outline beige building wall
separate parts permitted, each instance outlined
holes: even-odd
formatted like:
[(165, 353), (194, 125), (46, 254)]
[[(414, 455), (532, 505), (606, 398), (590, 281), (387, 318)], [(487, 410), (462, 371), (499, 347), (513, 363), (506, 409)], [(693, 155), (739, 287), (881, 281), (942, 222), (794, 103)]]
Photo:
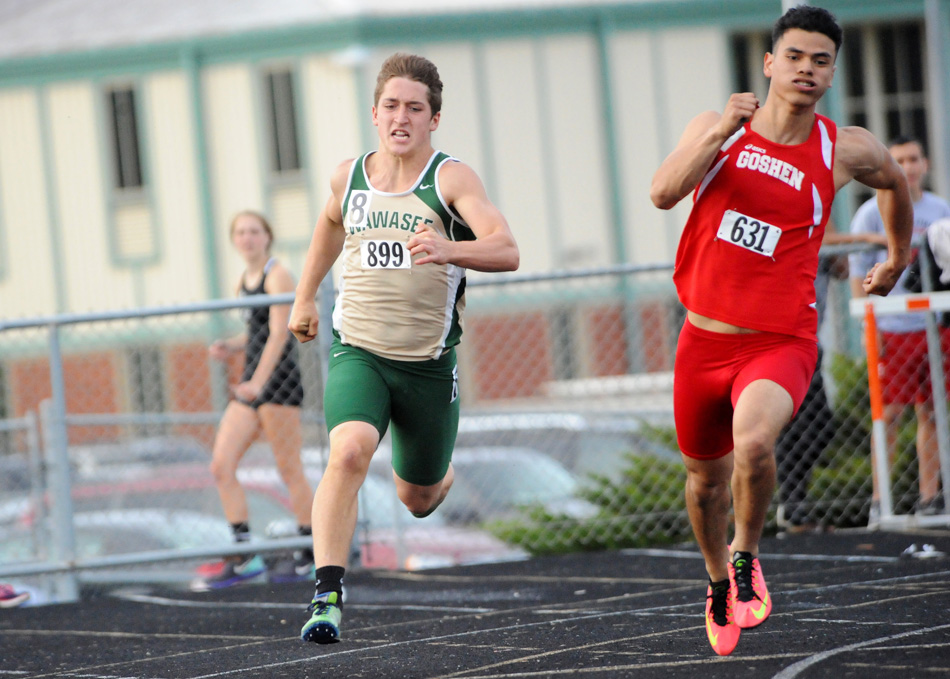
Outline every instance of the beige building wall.
[(169, 304), (207, 299), (208, 295), (204, 265), (199, 186), (196, 168), (195, 135), (191, 119), (191, 104), (187, 81), (180, 72), (156, 73), (144, 81), (144, 89), (148, 112), (146, 118), (149, 149), (153, 228), (159, 241), (160, 260), (145, 268), (145, 288), (149, 304)]
[(602, 109), (603, 95), (597, 45), (592, 36), (565, 36), (539, 41), (537, 55), (544, 66), (543, 86), (546, 94), (542, 114), (549, 116), (549, 128), (544, 130), (547, 156), (543, 161), (549, 181), (546, 185), (549, 203), (554, 209), (547, 224), (548, 238), (556, 239), (557, 249), (551, 252), (551, 268), (585, 268), (613, 264), (616, 260), (612, 247), (616, 227), (612, 220), (610, 191)]
[(118, 270), (111, 260), (107, 229), (108, 219), (104, 184), (106, 172), (96, 160), (101, 157), (99, 138), (101, 108), (95, 104), (100, 92), (90, 81), (77, 81), (50, 86), (48, 92), (50, 144), (53, 151), (53, 171), (59, 217), (59, 231), (64, 262), (64, 278), (68, 310), (77, 312), (132, 307), (138, 303), (128, 270)]
[[(609, 36), (613, 105), (626, 257), (613, 251), (618, 229), (613, 216), (599, 49), (596, 36), (585, 34), (413, 46), (438, 64), (445, 84), (443, 117), (432, 143), (472, 166), (484, 180), (492, 200), (503, 210), (522, 248), (522, 273), (608, 265), (622, 258), (635, 263), (671, 262), (690, 201), (667, 213), (656, 210), (648, 198), (651, 176), (689, 120), (702, 110), (722, 107), (729, 92), (728, 43), (720, 29), (706, 28), (615, 33)], [(7, 300), (18, 298), (7, 291), (23, 285), (22, 252), (50, 253), (48, 205), (57, 205), (69, 311), (130, 307), (145, 304), (171, 304), (208, 298), (205, 245), (191, 90), (184, 72), (162, 71), (140, 77), (148, 203), (120, 214), (157, 242), (158, 259), (137, 270), (115, 260), (109, 230), (122, 222), (108, 182), (108, 140), (99, 139), (106, 127), (101, 86), (81, 80), (48, 87), (48, 119), (55, 200), (45, 201), (39, 104), (32, 90), (0, 92), (0, 209), (10, 248), (7, 279), (0, 281), (0, 294)], [(229, 297), (244, 266), (228, 239), (228, 223), (235, 212), (247, 208), (268, 212), (278, 232), (278, 254), (298, 276), (315, 218), (328, 198), (331, 173), (342, 160), (376, 147), (370, 109), (375, 72), (394, 47), (302, 57), (291, 65), (297, 70), (305, 166), (296, 182), (275, 181), (268, 171), (262, 64), (247, 62), (205, 66), (200, 76), (213, 225), (221, 289)], [(5, 303), (5, 313), (33, 315), (55, 311), (54, 277), (32, 279), (30, 301)], [(25, 220), (39, 228), (16, 229)]]
[(40, 125), (41, 117), (38, 90), (25, 88), (0, 91), (0, 230), (4, 235), (2, 259), (5, 275), (0, 278), (0, 316), (7, 318), (20, 318), (52, 313), (56, 308), (55, 278), (52, 269), (52, 247), (50, 239), (50, 219), (44, 173), (44, 157)]
[(654, 172), (665, 157), (675, 147), (682, 132), (690, 120), (706, 109), (722, 109), (728, 96), (728, 45), (720, 29), (699, 29), (657, 32), (630, 32), (615, 36), (611, 45), (615, 107), (614, 113), (621, 147), (619, 154), (624, 192), (628, 260), (639, 264), (671, 262), (674, 258), (679, 237), (692, 204), (691, 198), (685, 199), (670, 212), (658, 211), (649, 198), (649, 189)]
[(371, 112), (359, 110), (359, 94), (355, 71), (351, 68), (340, 64), (331, 57), (326, 55), (304, 59), (301, 69), (304, 109), (307, 114), (307, 134), (309, 167), (308, 172), (311, 179), (311, 190), (316, 202), (314, 212), (319, 213), (330, 194), (330, 179), (337, 165), (346, 159), (355, 157), (363, 151), (360, 141), (360, 116), (369, 117)]
[(222, 278), (219, 283), (224, 294), (232, 295), (244, 265), (232, 248), (228, 234), (230, 221), (234, 214), (243, 209), (264, 210), (264, 179), (261, 174), (263, 164), (259, 155), (258, 132), (256, 127), (254, 94), (258, 91), (253, 84), (254, 71), (247, 63), (209, 67), (203, 75), (205, 119), (211, 180), (212, 200), (219, 266)]
[(486, 45), (484, 60), (487, 89), (487, 106), (493, 148), (496, 201), (502, 209), (521, 244), (521, 272), (543, 271), (549, 268), (552, 258), (546, 229), (550, 220), (543, 169), (540, 162), (544, 141), (536, 124), (539, 114), (538, 78), (533, 57), (531, 40), (513, 40), (493, 42)]
[[(425, 46), (425, 55), (437, 65), (444, 85), (442, 115), (438, 130), (433, 135), (433, 145), (438, 149), (450, 154), (474, 169), (484, 181), (486, 170), (486, 150), (482, 132), (484, 123), (478, 86), (477, 55), (473, 43), (454, 43)], [(492, 200), (497, 201), (499, 196), (489, 195)], [(388, 55), (380, 54), (380, 61)]]

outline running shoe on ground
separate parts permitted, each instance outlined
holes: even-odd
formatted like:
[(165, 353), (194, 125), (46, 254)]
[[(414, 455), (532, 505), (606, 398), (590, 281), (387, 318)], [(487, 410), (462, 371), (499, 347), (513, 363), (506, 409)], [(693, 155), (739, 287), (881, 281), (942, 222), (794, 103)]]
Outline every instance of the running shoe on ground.
[(881, 510), (879, 501), (872, 499), (869, 509), (867, 529), (875, 530), (880, 527), (881, 517)]
[(225, 563), (222, 559), (218, 561), (205, 563), (198, 566), (195, 571), (196, 575), (201, 578), (205, 578), (219, 574), (225, 568)]
[(943, 494), (939, 494), (929, 499), (919, 499), (916, 504), (914, 512), (916, 516), (934, 516), (943, 514), (945, 508)]
[(734, 552), (732, 561), (729, 565), (730, 578), (734, 584), (736, 595), (734, 618), (737, 625), (741, 628), (746, 629), (756, 627), (767, 619), (772, 609), (772, 603), (761, 568), (760, 561), (749, 552)]
[(313, 614), (306, 624), (301, 628), (301, 640), (322, 644), (326, 644), (339, 641), (340, 635), (340, 624), (342, 617), (341, 603), (340, 599), (341, 593), (333, 591), (314, 596), (313, 600), (306, 610)]
[(286, 583), (308, 581), (312, 582), (315, 578), (315, 569), (314, 562), (303, 551), (297, 551), (293, 556), (277, 562), (273, 567), (268, 570), (268, 580), (272, 583)]
[(706, 631), (709, 642), (715, 653), (721, 656), (729, 655), (737, 645), (741, 631), (740, 627), (733, 620), (735, 591), (728, 580), (714, 587), (711, 582), (707, 588), (707, 598), (705, 616)]
[(29, 599), (31, 593), (27, 592), (18, 592), (10, 585), (4, 584), (0, 584), (0, 608), (11, 608), (19, 606)]
[(214, 574), (198, 578), (190, 584), (193, 591), (206, 591), (225, 588), (252, 581), (266, 574), (266, 564), (259, 555), (244, 557), (227, 557), (220, 571)]

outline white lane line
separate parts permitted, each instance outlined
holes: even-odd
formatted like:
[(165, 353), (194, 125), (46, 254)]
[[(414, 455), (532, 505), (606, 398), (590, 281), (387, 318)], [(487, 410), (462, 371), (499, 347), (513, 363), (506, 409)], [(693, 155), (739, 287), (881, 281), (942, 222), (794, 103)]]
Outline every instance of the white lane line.
[(98, 637), (122, 639), (141, 639), (212, 640), (248, 642), (272, 641), (273, 637), (269, 637), (242, 635), (219, 635), (184, 633), (180, 634), (158, 633), (143, 633), (81, 630), (29, 629), (4, 629), (3, 634), (26, 636)]
[(811, 656), (791, 665), (775, 675), (772, 679), (793, 679), (801, 674), (805, 670), (831, 657), (869, 646), (880, 644), (911, 636), (926, 634), (950, 628), (950, 624), (910, 631), (851, 644), (828, 650)]
[[(616, 611), (568, 617), (557, 620), (538, 621), (490, 628), (473, 630), (425, 638), (405, 640), (340, 651), (332, 654), (334, 656), (365, 652), (376, 652), (380, 650), (404, 646), (431, 643), (483, 634), (498, 634), (545, 625), (571, 624), (590, 619), (603, 619), (613, 617), (633, 615), (644, 615), (654, 611), (665, 611), (671, 608), (694, 607), (699, 608), (700, 604), (693, 602), (672, 606), (662, 606), (634, 611)], [(197, 676), (191, 679), (210, 679), (247, 671), (264, 671), (280, 667), (321, 660), (327, 656), (314, 657), (269, 663), (249, 668), (244, 668)], [(936, 574), (926, 574), (881, 580), (869, 581), (865, 583), (848, 583), (849, 586), (871, 583), (878, 583), (888, 580), (905, 580), (923, 577), (932, 577)], [(692, 625), (685, 628), (664, 631), (651, 636), (667, 635), (701, 627), (700, 625)], [(802, 592), (816, 592), (825, 589), (841, 589), (844, 585), (837, 585), (824, 588), (814, 588), (802, 590)], [(864, 602), (855, 605), (861, 607), (881, 602)], [(548, 653), (564, 653), (567, 649), (559, 649)], [(617, 643), (622, 640), (611, 640), (603, 643)], [(838, 606), (839, 611), (850, 606)], [(898, 597), (901, 599), (913, 597)], [(520, 657), (516, 662), (522, 662)]]
[[(824, 555), (802, 554), (780, 554), (762, 553), (758, 555), (763, 559), (773, 559), (803, 561), (833, 561), (856, 562), (892, 563), (900, 561), (900, 557), (890, 557), (863, 555)], [(640, 556), (703, 559), (701, 553), (685, 550), (675, 550), (644, 548), (630, 548), (621, 550), (620, 554)]]
[[(140, 594), (124, 593), (115, 593), (113, 597), (135, 602), (142, 603), (190, 608), (211, 608), (294, 609), (304, 610), (305, 606), (301, 603), (245, 602), (222, 602), (186, 600)], [(481, 614), (493, 612), (493, 608), (458, 607), (442, 606), (429, 606), (406, 604), (400, 604), (390, 605), (347, 603), (346, 608), (351, 609), (380, 610), (409, 610), (466, 613)]]
[[(331, 655), (342, 655), (367, 651), (374, 652), (384, 648), (431, 642), (480, 634), (532, 627), (545, 624), (549, 625), (561, 622), (575, 622), (582, 619), (612, 617), (626, 614), (641, 615), (646, 614), (652, 609), (644, 609), (637, 611), (622, 611), (565, 618), (560, 621), (543, 621), (488, 629), (476, 630), (430, 638), (408, 640), (339, 651)], [(950, 575), (950, 570), (937, 573), (933, 573), (848, 583), (823, 587), (806, 588), (785, 592), (783, 594), (815, 593), (828, 590), (839, 590), (845, 587), (856, 587), (864, 585), (878, 585), (889, 582), (898, 582)], [(193, 678), (200, 679), (211, 677), (224, 676), (235, 673), (312, 661), (331, 656), (318, 656), (316, 657), (268, 664), (257, 667), (222, 672)], [(675, 608), (699, 607), (697, 602), (675, 605)], [(653, 610), (669, 610), (671, 606), (663, 606)], [(210, 649), (202, 652), (215, 652), (226, 649)], [(192, 655), (192, 651), (175, 655)], [(181, 603), (174, 600), (167, 600), (176, 604)], [(206, 604), (211, 602), (192, 602), (200, 604)], [(255, 643), (267, 643), (266, 639)], [(248, 604), (249, 608), (259, 604)], [(671, 630), (670, 633), (685, 630)], [(452, 579), (440, 577), (436, 579)], [(127, 663), (114, 663), (118, 665)], [(474, 667), (471, 671), (476, 671)]]
[[(748, 662), (751, 658), (738, 655), (731, 656), (698, 658), (694, 660), (684, 660), (660, 662), (637, 663), (624, 665), (615, 665), (596, 667), (575, 667), (560, 669), (516, 672), (500, 674), (496, 673), (475, 675), (465, 675), (461, 673), (445, 675), (441, 675), (436, 679), (450, 679), (463, 676), (467, 679), (518, 679), (530, 677), (543, 677), (580, 674), (598, 674), (605, 673), (611, 677), (617, 676), (617, 673), (625, 670), (638, 673), (646, 669), (673, 668), (696, 666), (702, 666), (702, 675), (708, 675), (710, 666), (723, 664), (732, 664)], [(754, 660), (778, 660), (801, 657), (802, 653), (785, 653), (755, 656)], [(622, 641), (636, 641), (636, 637), (631, 639)], [(489, 666), (478, 670), (488, 669), (493, 666)]]
[[(484, 629), (472, 630), (446, 635), (392, 642), (336, 652), (332, 656), (366, 652), (374, 652), (384, 649), (437, 642), (482, 634), (494, 634), (540, 626), (573, 623), (587, 619), (606, 618), (628, 615), (644, 615), (654, 611), (667, 611), (672, 608), (699, 607), (697, 602), (672, 606), (662, 606), (634, 611), (617, 611), (569, 617), (558, 620), (539, 621)], [(939, 573), (933, 573), (848, 583), (841, 585), (801, 589), (798, 593), (812, 593), (828, 590), (839, 590), (846, 587), (913, 580), (925, 577), (936, 577), (950, 575), (950, 570)], [(320, 656), (264, 664), (258, 666), (197, 676), (190, 679), (211, 679), (247, 671), (265, 671), (270, 669), (308, 662), (318, 661), (326, 657)], [(669, 634), (697, 628), (702, 626), (690, 626), (690, 627), (666, 631), (657, 634)], [(882, 602), (864, 602), (854, 605), (862, 607)], [(851, 607), (839, 605), (838, 610)], [(563, 648), (555, 652), (564, 652)], [(617, 639), (609, 643), (617, 643)]]

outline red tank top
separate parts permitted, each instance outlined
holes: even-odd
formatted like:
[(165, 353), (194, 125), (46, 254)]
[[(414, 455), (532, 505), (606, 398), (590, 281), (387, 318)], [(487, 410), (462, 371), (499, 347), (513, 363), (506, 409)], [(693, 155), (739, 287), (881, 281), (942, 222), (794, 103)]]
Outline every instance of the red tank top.
[(737, 326), (816, 340), (817, 322), (814, 285), (818, 262), (818, 253), (835, 192), (833, 172), (836, 125), (829, 119), (816, 114), (815, 124), (806, 143), (790, 146), (774, 143), (752, 131), (748, 123), (725, 142), (694, 194), (694, 204), (679, 244), (673, 277), (682, 304), (693, 312)]

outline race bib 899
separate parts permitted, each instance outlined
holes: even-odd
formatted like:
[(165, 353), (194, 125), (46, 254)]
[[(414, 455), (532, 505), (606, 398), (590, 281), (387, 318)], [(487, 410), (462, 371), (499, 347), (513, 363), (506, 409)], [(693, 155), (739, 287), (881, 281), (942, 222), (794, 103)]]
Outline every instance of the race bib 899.
[(365, 269), (411, 269), (411, 255), (403, 242), (398, 241), (365, 239), (360, 241), (361, 267)]
[(781, 229), (775, 226), (731, 210), (727, 210), (723, 217), (717, 233), (717, 237), (755, 253), (771, 257), (782, 234)]

